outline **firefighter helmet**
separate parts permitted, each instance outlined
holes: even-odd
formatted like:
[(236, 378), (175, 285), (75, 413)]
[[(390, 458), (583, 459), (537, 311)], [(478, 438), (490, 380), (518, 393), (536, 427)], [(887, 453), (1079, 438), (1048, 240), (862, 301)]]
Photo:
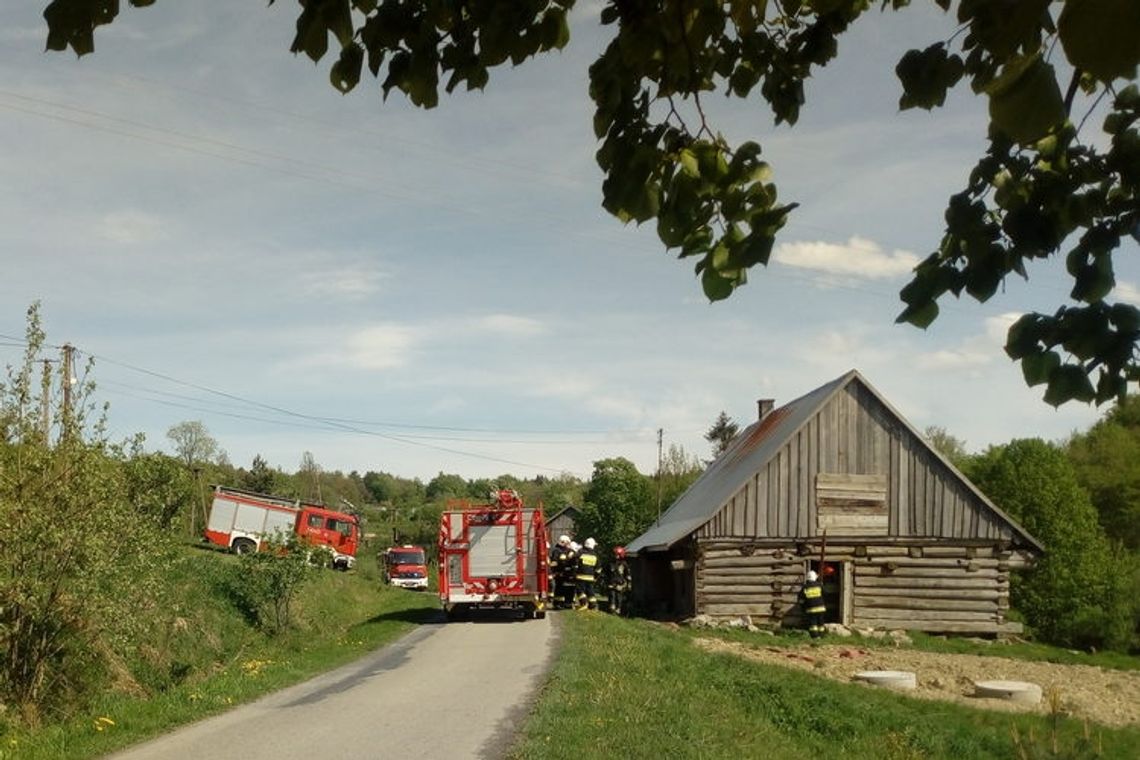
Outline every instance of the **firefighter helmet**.
[(818, 580), (818, 574), (813, 570), (809, 570), (807, 573), (806, 578), (808, 582), (814, 582)]
[(596, 542), (594, 538), (590, 537), (585, 540), (584, 544), (585, 548), (593, 550), (596, 546)]
[(564, 534), (558, 537), (557, 544), (565, 547), (570, 545), (571, 541), (570, 537)]
[(617, 558), (622, 559), (626, 557), (626, 552), (625, 547), (619, 546), (614, 548), (614, 553)]

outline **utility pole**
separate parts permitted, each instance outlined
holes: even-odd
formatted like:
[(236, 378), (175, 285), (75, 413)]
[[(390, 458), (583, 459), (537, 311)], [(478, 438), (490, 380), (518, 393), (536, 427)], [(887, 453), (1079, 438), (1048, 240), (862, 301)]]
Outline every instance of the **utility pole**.
[(73, 356), (75, 349), (71, 344), (65, 344), (62, 348), (63, 354), (62, 362), (63, 368), (63, 379), (62, 383), (63, 397), (62, 417), (64, 426), (69, 424), (72, 399), (72, 386), (75, 381), (73, 373)]
[(662, 457), (663, 435), (663, 428), (659, 428), (657, 432), (658, 457), (657, 474), (657, 523), (660, 523), (662, 500)]
[(42, 379), (41, 384), (41, 426), (44, 443), (48, 444), (50, 436), (51, 415), (50, 410), (51, 378), (50, 359), (43, 359)]

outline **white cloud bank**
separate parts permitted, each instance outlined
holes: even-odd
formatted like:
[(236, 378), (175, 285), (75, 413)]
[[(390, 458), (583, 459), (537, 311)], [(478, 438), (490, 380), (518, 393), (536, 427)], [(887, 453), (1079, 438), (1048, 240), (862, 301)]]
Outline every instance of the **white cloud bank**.
[(907, 251), (897, 250), (888, 253), (873, 241), (853, 236), (844, 245), (817, 241), (808, 241), (782, 244), (777, 247), (773, 256), (774, 261), (791, 267), (813, 271), (830, 276), (864, 280), (878, 280), (894, 278), (908, 274), (919, 262), (919, 257)]

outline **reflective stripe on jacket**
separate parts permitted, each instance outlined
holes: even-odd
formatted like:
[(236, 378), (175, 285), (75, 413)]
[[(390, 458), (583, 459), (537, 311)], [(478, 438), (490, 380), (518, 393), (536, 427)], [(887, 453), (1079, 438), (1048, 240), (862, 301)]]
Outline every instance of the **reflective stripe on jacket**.
[(587, 549), (583, 549), (578, 558), (578, 566), (576, 578), (583, 581), (594, 581), (598, 559), (596, 554), (591, 550)]
[(806, 613), (822, 613), (826, 611), (822, 596), (823, 593), (822, 586), (819, 582), (806, 582), (800, 593), (801, 603)]

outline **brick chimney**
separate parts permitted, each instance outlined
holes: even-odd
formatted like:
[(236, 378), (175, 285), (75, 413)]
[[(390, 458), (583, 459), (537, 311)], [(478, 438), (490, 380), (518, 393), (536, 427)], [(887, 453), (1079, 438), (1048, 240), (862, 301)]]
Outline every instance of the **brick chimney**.
[(774, 408), (774, 399), (758, 399), (757, 403), (758, 407), (758, 419), (762, 420), (772, 412)]

